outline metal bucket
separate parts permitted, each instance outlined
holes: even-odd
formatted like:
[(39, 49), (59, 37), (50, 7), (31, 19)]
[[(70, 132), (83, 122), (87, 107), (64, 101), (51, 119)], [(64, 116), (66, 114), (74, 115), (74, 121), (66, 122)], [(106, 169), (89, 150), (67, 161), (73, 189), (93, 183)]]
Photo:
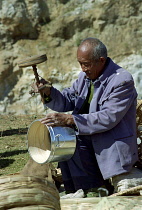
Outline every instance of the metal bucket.
[(32, 159), (38, 163), (53, 162), (57, 162), (64, 161), (70, 159), (73, 155), (75, 151), (76, 145), (76, 137), (75, 133), (73, 129), (69, 127), (57, 127), (45, 126), (47, 125), (41, 123), (40, 120), (35, 120), (30, 126), (28, 130), (27, 136), (28, 144), (28, 150), (30, 155)]

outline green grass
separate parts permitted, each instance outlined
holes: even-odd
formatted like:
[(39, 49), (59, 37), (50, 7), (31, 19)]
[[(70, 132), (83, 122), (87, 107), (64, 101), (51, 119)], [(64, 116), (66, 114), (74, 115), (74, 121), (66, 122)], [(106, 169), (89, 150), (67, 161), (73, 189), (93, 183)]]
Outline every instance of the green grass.
[(3, 176), (1, 175), (13, 174), (21, 171), (24, 166), (27, 162), (29, 158), (29, 154), (27, 150), (27, 134), (28, 128), (30, 125), (36, 118), (40, 120), (41, 116), (32, 116), (28, 115), (22, 116), (15, 116), (11, 115), (7, 116), (5, 115), (1, 115), (0, 118), (0, 175)]

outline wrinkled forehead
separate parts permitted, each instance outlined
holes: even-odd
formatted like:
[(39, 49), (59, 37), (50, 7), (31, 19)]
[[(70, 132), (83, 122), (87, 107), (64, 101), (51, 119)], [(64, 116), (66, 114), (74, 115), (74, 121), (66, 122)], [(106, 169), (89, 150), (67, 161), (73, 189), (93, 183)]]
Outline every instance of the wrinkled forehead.
[(93, 55), (93, 50), (92, 46), (88, 43), (82, 43), (84, 44), (80, 45), (77, 51), (77, 59), (79, 60), (83, 58), (90, 60), (92, 59)]
[(87, 42), (83, 42), (79, 47), (78, 50), (85, 51), (83, 52), (87, 51), (91, 51), (93, 48), (93, 47), (90, 43), (86, 41)]

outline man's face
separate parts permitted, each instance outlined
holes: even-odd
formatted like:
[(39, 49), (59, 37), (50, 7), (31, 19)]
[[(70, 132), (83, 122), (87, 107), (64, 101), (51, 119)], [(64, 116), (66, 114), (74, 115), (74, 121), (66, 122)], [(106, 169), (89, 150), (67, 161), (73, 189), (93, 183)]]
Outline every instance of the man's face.
[(87, 77), (92, 80), (94, 80), (98, 78), (101, 74), (104, 67), (105, 61), (105, 60), (102, 56), (97, 62), (93, 60), (92, 59), (92, 52), (93, 54), (92, 50), (88, 49), (87, 51), (86, 49), (82, 47), (83, 48), (79, 48), (77, 52), (77, 59), (80, 64), (81, 67), (83, 72), (85, 72)]

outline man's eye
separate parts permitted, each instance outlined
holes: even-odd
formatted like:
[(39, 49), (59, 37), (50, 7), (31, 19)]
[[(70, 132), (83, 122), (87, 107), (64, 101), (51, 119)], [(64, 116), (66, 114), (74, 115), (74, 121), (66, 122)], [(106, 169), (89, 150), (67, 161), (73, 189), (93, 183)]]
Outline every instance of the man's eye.
[(84, 65), (87, 67), (88, 66), (90, 66), (90, 63), (85, 63)]
[(81, 63), (80, 61), (80, 65), (83, 67), (86, 67), (87, 68), (91, 66), (91, 63), (90, 62), (86, 63)]
[(90, 65), (90, 63), (84, 63), (82, 64), (86, 67), (89, 67)]

